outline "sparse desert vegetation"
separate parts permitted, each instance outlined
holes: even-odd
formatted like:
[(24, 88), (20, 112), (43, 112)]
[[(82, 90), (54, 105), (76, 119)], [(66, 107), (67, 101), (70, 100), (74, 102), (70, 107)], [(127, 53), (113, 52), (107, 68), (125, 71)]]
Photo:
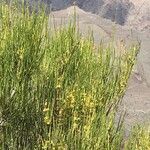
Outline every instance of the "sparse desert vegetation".
[(132, 68), (136, 61), (136, 57), (139, 49), (139, 45), (134, 45), (127, 49), (124, 54), (118, 56), (118, 50), (114, 48), (111, 43), (106, 46), (102, 43), (96, 47), (91, 33), (86, 39), (80, 33), (76, 26), (76, 18), (66, 26), (51, 30), (51, 28), (48, 24), (49, 18), (42, 9), (37, 13), (29, 11), (28, 7), (17, 8), (17, 5), (8, 5), (2, 2), (0, 4), (0, 149), (5, 150), (60, 150), (119, 150), (124, 147), (128, 150), (149, 150), (150, 146), (150, 134), (143, 129), (139, 128), (135, 129), (127, 141), (124, 142), (123, 117), (122, 115), (116, 123), (115, 117), (118, 105), (126, 89), (128, 80), (131, 74)]

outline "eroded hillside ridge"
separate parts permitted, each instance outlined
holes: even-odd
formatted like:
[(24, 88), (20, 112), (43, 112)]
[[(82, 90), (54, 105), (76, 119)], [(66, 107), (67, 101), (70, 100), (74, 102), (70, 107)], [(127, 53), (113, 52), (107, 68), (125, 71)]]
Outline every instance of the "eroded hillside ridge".
[[(150, 28), (150, 23), (149, 19), (150, 9), (150, 1), (148, 0), (139, 0), (141, 1), (135, 0), (64, 0), (66, 1), (60, 0), (24, 0), (25, 2), (25, 4), (29, 4), (30, 8), (38, 8), (37, 5), (39, 6), (43, 6), (40, 4), (45, 4), (47, 9), (46, 10), (49, 14), (51, 10), (52, 11), (55, 11), (64, 9), (73, 5), (74, 4), (85, 11), (100, 15), (102, 17), (110, 20), (118, 24), (123, 25), (129, 25), (141, 30)], [(15, 1), (13, 0), (4, 0), (7, 1)], [(19, 0), (17, 1), (21, 1), (23, 0)]]
[[(132, 8), (133, 4), (127, 0), (93, 0), (76, 0), (76, 5), (80, 8), (86, 11), (92, 12), (93, 13), (98, 14), (105, 18), (112, 20), (112, 21), (117, 23), (121, 25), (123, 25), (125, 23), (130, 10)], [(74, 3), (73, 0), (68, 0), (64, 1), (60, 0), (51, 0), (51, 6), (52, 10), (58, 10), (66, 8), (66, 7), (70, 6)]]
[[(114, 22), (118, 23), (118, 24), (122, 25), (125, 23), (130, 10), (132, 7), (132, 3), (127, 0), (75, 0), (64, 0), (66, 1), (58, 0), (24, 0), (25, 2), (25, 4), (30, 4), (28, 5), (32, 8), (36, 6), (37, 6), (38, 2), (41, 6), (41, 4), (46, 4), (46, 6), (49, 13), (50, 10), (54, 11), (64, 9), (68, 7), (73, 5), (75, 3), (80, 8), (86, 11), (91, 12), (95, 14), (97, 14), (103, 17), (111, 20)], [(12, 0), (6, 0), (7, 2), (10, 1), (14, 1)], [(21, 1), (23, 0), (18, 0)]]

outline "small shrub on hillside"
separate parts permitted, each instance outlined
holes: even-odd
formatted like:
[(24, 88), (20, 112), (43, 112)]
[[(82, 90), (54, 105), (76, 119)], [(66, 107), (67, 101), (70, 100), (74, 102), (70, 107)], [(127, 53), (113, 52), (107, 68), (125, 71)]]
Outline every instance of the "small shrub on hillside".
[[(1, 2), (0, 11), (0, 99), (0, 148), (6, 150), (6, 149), (15, 150), (51, 149), (84, 150), (114, 149), (115, 150), (120, 149), (122, 141), (122, 123), (121, 119), (116, 127), (115, 124), (115, 113), (117, 105), (124, 93), (126, 88), (128, 79), (135, 61), (139, 47), (133, 46), (121, 56), (115, 54), (116, 50), (110, 44), (107, 48), (102, 45), (95, 47), (92, 36), (86, 39), (82, 37), (76, 28), (75, 23), (71, 23), (66, 27), (51, 31), (48, 22), (48, 18), (42, 10), (40, 13), (30, 12), (28, 8), (17, 9), (15, 5), (8, 6), (7, 4)], [(95, 48), (97, 53), (94, 53)]]

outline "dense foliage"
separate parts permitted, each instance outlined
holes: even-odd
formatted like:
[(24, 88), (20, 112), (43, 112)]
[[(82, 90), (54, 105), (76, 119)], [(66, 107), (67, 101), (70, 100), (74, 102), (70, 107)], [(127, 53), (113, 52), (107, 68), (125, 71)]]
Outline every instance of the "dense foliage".
[[(118, 55), (118, 50), (114, 49), (111, 43), (106, 47), (102, 44), (95, 46), (92, 34), (87, 38), (82, 37), (76, 27), (76, 22), (70, 23), (67, 27), (55, 28), (52, 30), (48, 23), (48, 18), (43, 11), (37, 13), (29, 11), (29, 9), (24, 7), (17, 9), (16, 5), (8, 5), (1, 2), (0, 9), (0, 122), (0, 148), (6, 150), (32, 150), (36, 149), (77, 150), (88, 150), (111, 149), (116, 150), (121, 148), (123, 144), (123, 137), (122, 120), (121, 116), (117, 124), (115, 121), (115, 115), (118, 104), (125, 91), (128, 79), (135, 61), (139, 47), (133, 46), (122, 55)], [(129, 141), (129, 147), (131, 145)]]

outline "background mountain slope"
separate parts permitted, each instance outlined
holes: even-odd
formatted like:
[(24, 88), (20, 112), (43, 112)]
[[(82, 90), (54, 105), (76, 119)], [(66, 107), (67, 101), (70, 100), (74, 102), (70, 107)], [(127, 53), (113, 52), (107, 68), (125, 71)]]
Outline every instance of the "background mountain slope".
[(118, 24), (123, 25), (128, 25), (133, 28), (135, 28), (141, 30), (146, 30), (150, 28), (150, 1), (148, 0), (139, 0), (141, 1), (135, 0), (64, 0), (66, 1), (58, 0), (25, 0), (25, 2), (29, 1), (30, 6), (33, 7), (33, 4), (37, 4), (38, 2), (46, 4), (48, 10), (56, 11), (64, 9), (73, 5), (74, 4), (83, 10), (87, 12), (90, 12), (98, 15), (102, 17), (110, 20)]
[[(127, 0), (115, 0), (117, 1), (111, 0), (113, 1), (107, 0), (76, 0), (76, 5), (80, 8), (86, 11), (91, 12), (95, 14), (97, 14), (103, 17), (111, 20), (119, 24), (123, 25), (126, 21), (130, 8), (131, 10), (132, 4), (132, 3)], [(61, 1), (63, 0), (52, 0), (51, 2), (52, 10), (58, 10), (63, 9), (67, 7), (72, 5), (73, 4), (73, 0)]]

